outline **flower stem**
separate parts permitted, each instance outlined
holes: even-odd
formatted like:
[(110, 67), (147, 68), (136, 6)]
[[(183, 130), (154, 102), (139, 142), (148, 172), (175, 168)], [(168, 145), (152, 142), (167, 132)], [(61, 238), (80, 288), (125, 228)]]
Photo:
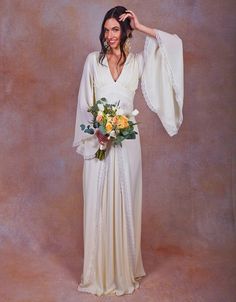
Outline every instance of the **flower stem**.
[(99, 160), (103, 160), (105, 157), (106, 150), (104, 150), (98, 149), (96, 153), (95, 152), (95, 157), (99, 159)]

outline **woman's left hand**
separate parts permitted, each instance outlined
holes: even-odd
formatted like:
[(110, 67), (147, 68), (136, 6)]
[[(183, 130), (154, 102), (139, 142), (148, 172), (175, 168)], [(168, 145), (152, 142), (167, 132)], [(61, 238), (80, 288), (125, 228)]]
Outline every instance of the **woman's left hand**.
[(131, 19), (130, 20), (130, 24), (133, 30), (134, 29), (138, 30), (139, 29), (141, 24), (140, 23), (137, 17), (134, 12), (130, 10), (126, 10), (126, 12), (119, 17), (120, 21), (124, 21), (127, 18)]
[(109, 140), (107, 136), (102, 134), (100, 130), (98, 129), (95, 134), (96, 134), (96, 135), (98, 139), (100, 144), (106, 144)]

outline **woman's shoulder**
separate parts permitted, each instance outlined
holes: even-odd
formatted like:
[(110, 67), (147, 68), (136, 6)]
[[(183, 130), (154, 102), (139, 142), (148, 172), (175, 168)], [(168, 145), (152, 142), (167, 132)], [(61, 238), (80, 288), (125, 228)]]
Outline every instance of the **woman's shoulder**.
[(140, 62), (141, 58), (142, 60), (143, 52), (133, 52), (131, 53), (130, 53), (128, 58), (128, 62), (131, 61), (135, 64), (138, 64), (139, 66)]
[(100, 52), (98, 51), (93, 51), (88, 54), (86, 59), (89, 60), (93, 60), (98, 58)]

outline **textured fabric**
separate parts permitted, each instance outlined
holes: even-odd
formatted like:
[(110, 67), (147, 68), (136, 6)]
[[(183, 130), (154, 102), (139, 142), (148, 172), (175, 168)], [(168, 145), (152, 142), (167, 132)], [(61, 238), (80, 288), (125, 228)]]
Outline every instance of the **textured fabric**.
[(182, 111), (183, 101), (183, 64), (182, 41), (178, 36), (156, 30), (156, 38), (146, 37), (144, 51), (137, 54), (129, 54), (122, 71), (117, 81), (113, 81), (106, 56), (102, 66), (98, 61), (99, 52), (97, 51), (91, 53), (87, 56), (83, 71), (78, 98), (78, 103), (76, 116), (75, 135), (73, 145), (84, 158), (83, 176), (84, 218), (84, 252), (83, 271), (78, 290), (95, 294), (99, 296), (111, 294), (116, 295), (130, 294), (139, 286), (139, 279), (146, 275), (143, 265), (141, 251), (142, 174), (141, 153), (139, 134), (135, 140), (127, 140), (122, 143), (122, 147), (111, 147), (107, 152), (106, 160), (100, 161), (94, 156), (98, 148), (98, 142), (95, 135), (84, 134), (80, 129), (79, 125), (83, 123), (87, 124), (91, 117), (87, 112), (87, 108), (100, 98), (105, 97), (111, 104), (119, 101), (122, 109), (129, 114), (133, 109), (133, 100), (140, 78), (142, 85), (142, 90), (146, 101), (151, 110), (157, 113), (168, 134), (171, 136), (177, 133), (183, 119)]

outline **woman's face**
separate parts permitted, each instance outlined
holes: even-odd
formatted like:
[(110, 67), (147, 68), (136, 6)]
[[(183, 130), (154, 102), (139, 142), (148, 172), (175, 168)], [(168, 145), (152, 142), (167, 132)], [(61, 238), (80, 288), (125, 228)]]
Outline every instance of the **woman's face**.
[(120, 44), (121, 34), (121, 28), (119, 22), (115, 21), (117, 20), (113, 18), (110, 18), (105, 22), (104, 27), (105, 32), (104, 35), (105, 39), (110, 47), (113, 49), (115, 49), (119, 48)]

